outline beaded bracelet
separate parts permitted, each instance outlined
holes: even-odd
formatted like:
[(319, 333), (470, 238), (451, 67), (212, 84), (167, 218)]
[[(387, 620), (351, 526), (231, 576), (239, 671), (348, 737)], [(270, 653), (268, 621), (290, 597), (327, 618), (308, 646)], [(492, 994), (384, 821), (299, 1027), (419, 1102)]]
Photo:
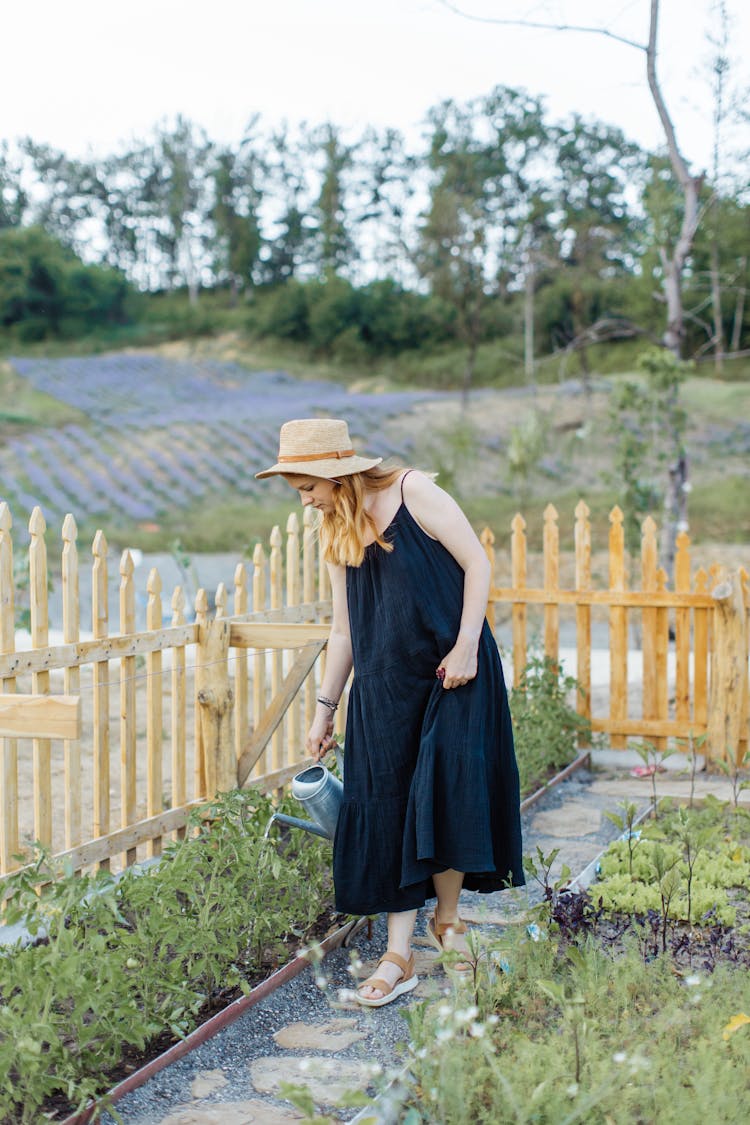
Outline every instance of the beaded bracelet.
[(338, 708), (338, 703), (322, 695), (317, 697), (317, 702), (325, 706), (330, 710), (333, 715)]

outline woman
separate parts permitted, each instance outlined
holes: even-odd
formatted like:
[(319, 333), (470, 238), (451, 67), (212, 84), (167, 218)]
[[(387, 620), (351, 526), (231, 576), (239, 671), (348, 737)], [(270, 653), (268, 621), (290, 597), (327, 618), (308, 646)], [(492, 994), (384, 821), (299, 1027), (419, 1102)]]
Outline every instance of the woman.
[(334, 875), (337, 910), (350, 914), (388, 913), (388, 946), (376, 973), (357, 989), (357, 999), (365, 1006), (380, 1007), (417, 985), (410, 945), (418, 908), (429, 898), (438, 898), (427, 936), (438, 949), (466, 952), (465, 925), (457, 915), (461, 887), (486, 892), (523, 883), (518, 783), (510, 717), (499, 654), (485, 617), (490, 577), (486, 553), (459, 506), (426, 475), (416, 470), (378, 468), (382, 459), (356, 456), (344, 421), (330, 418), (288, 421), (281, 429), (278, 463), (256, 476), (282, 475), (307, 504), (321, 512), (320, 540), (332, 579), (333, 617), (323, 680), (306, 746), (316, 762), (332, 747), (335, 710), (350, 673), (354, 669), (347, 714), (344, 795), (334, 843)]

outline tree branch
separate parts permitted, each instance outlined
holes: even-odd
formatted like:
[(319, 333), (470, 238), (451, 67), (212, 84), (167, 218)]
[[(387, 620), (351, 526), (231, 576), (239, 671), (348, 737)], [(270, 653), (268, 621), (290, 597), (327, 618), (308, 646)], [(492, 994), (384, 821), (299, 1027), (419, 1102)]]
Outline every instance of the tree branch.
[(438, 0), (442, 5), (454, 13), (469, 21), (506, 26), (513, 26), (544, 30), (559, 31), (566, 31), (600, 35), (645, 52), (647, 51), (647, 45), (617, 34), (604, 27), (567, 24), (562, 24), (524, 19), (485, 17), (472, 14), (464, 11), (448, 0)]

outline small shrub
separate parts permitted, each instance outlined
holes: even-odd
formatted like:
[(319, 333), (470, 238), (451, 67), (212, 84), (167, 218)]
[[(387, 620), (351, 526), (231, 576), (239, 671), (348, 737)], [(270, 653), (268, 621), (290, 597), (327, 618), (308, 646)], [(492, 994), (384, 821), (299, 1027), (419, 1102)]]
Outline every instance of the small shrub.
[(568, 703), (569, 694), (577, 687), (575, 679), (562, 673), (557, 665), (549, 657), (534, 656), (524, 668), (519, 686), (512, 689), (509, 699), (513, 723), (522, 794), (527, 794), (576, 757), (578, 738), (590, 736), (590, 723)]

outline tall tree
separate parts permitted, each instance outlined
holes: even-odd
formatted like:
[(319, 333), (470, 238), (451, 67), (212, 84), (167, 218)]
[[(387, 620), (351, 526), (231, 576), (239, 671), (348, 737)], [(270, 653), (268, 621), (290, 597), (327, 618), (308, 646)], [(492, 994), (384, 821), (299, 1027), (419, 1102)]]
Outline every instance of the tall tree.
[(407, 151), (403, 135), (397, 130), (390, 128), (380, 131), (372, 127), (367, 129), (356, 149), (355, 190), (357, 198), (356, 215), (358, 251), (357, 257), (366, 264), (368, 275), (391, 279), (401, 286), (413, 284), (419, 279), (414, 262), (416, 244), (416, 228), (419, 210), (417, 185), (420, 175), (424, 177), (424, 169), (417, 156)]
[(23, 221), (28, 205), (28, 198), (25, 190), (22, 185), (21, 169), (17, 161), (11, 157), (8, 143), (4, 141), (0, 143), (0, 229), (19, 226)]
[(261, 184), (262, 168), (254, 133), (255, 120), (248, 128), (237, 152), (227, 146), (217, 153), (213, 172), (214, 197), (211, 215), (216, 234), (214, 257), (214, 272), (220, 281), (228, 278), (235, 301), (239, 292), (252, 284), (262, 242), (259, 214), (262, 200)]
[(157, 244), (166, 258), (171, 285), (180, 281), (187, 287), (191, 302), (197, 301), (202, 272), (211, 265), (207, 249), (207, 220), (211, 203), (210, 171), (213, 159), (213, 146), (203, 130), (179, 114), (173, 125), (165, 124), (158, 126), (144, 156), (151, 155), (150, 166), (143, 184), (143, 201), (148, 209)]
[(566, 291), (572, 341), (579, 354), (584, 380), (588, 383), (589, 369), (586, 344), (587, 330), (606, 310), (601, 303), (603, 287), (615, 278), (630, 274), (642, 242), (643, 228), (628, 201), (634, 186), (643, 181), (647, 158), (639, 147), (626, 139), (621, 130), (595, 120), (587, 121), (575, 114), (569, 123), (554, 130), (552, 141), (555, 152), (557, 197), (554, 215), (564, 272), (560, 280)]
[(524, 221), (530, 207), (531, 168), (545, 142), (541, 108), (537, 100), (519, 91), (498, 87), (488, 97), (460, 105), (448, 100), (430, 111), (428, 165), (431, 171), (430, 199), (420, 234), (420, 269), (436, 294), (456, 309), (458, 335), (466, 350), (462, 387), (465, 399), (471, 387), (488, 304), (498, 294), (501, 274), (507, 266), (507, 248), (513, 241), (510, 232)]
[(312, 193), (306, 174), (308, 160), (304, 135), (294, 134), (286, 122), (271, 133), (266, 150), (266, 193), (270, 204), (267, 217), (267, 232), (261, 254), (264, 281), (271, 284), (280, 284), (292, 279), (299, 278), (311, 261), (315, 222), (312, 216)]
[[(663, 343), (677, 359), (681, 358), (685, 334), (685, 321), (682, 290), (685, 271), (700, 217), (699, 200), (703, 182), (703, 174), (694, 174), (679, 144), (674, 124), (663, 94), (657, 71), (660, 0), (649, 0), (648, 38), (645, 43), (621, 36), (602, 26), (587, 26), (532, 19), (470, 16), (449, 0), (440, 0), (444, 6), (466, 18), (497, 25), (534, 27), (565, 32), (591, 34), (605, 37), (641, 51), (645, 56), (647, 85), (663, 131), (671, 172), (681, 191), (681, 212), (679, 230), (674, 241), (659, 247), (666, 314)], [(680, 436), (675, 428), (672, 435), (673, 455), (670, 466), (661, 551), (665, 567), (671, 573), (674, 559), (676, 535), (680, 527), (687, 527), (686, 497), (688, 492), (687, 459)], [(678, 396), (679, 380), (674, 380), (672, 394)], [(676, 401), (671, 404), (673, 417), (679, 413)]]
[(353, 247), (353, 241), (347, 209), (347, 178), (353, 163), (353, 147), (342, 140), (341, 129), (328, 122), (309, 136), (310, 156), (320, 164), (319, 190), (313, 206), (312, 213), (315, 223), (316, 256), (321, 274), (325, 277), (344, 272), (351, 262)]

